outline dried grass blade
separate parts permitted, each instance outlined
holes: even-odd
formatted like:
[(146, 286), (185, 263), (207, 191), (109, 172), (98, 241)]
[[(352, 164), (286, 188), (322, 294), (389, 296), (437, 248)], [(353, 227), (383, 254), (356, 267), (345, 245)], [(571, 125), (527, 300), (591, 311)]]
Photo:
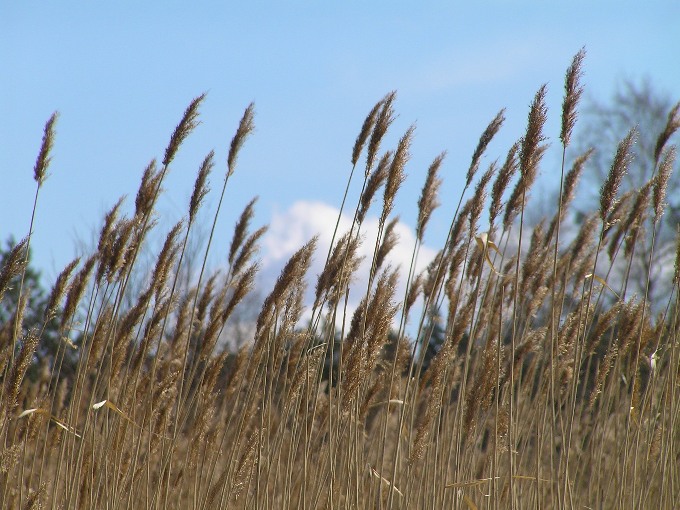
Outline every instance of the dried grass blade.
[(18, 419), (28, 416), (32, 414), (39, 414), (47, 416), (53, 422), (59, 427), (68, 432), (72, 434), (80, 440), (81, 436), (74, 427), (72, 427), (55, 416), (51, 414), (48, 410), (41, 408), (33, 408), (25, 410), (17, 416), (17, 420)]
[(376, 469), (371, 466), (369, 466), (372, 474), (380, 480), (382, 484), (384, 484), (391, 488), (398, 494), (403, 497), (403, 493), (395, 486), (391, 482), (380, 475)]
[(493, 241), (488, 239), (488, 233), (484, 232), (479, 235), (474, 237), (477, 243), (479, 248), (484, 254), (485, 259), (491, 270), (497, 275), (502, 277), (506, 275), (504, 275), (498, 271), (497, 271), (492, 262), (489, 253), (489, 249), (493, 250), (498, 254), (502, 256), (500, 251)]
[(591, 278), (591, 277), (600, 283), (609, 290), (618, 298), (620, 298), (619, 294), (611, 288), (607, 282), (604, 279), (597, 275), (592, 273), (589, 273), (585, 275), (585, 279)]

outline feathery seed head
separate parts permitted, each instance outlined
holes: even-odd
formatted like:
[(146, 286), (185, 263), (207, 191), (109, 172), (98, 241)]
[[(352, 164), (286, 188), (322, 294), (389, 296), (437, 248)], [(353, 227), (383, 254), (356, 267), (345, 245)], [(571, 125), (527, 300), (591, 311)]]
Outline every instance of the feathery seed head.
[(654, 155), (655, 161), (657, 164), (667, 142), (680, 127), (680, 101), (669, 112), (666, 125), (664, 129), (660, 134), (657, 140)]
[(385, 228), (381, 244), (378, 250), (377, 257), (376, 255), (375, 272), (376, 272), (381, 268), (389, 253), (398, 243), (399, 237), (394, 230), (399, 221), (399, 217), (397, 216), (389, 222)]
[(231, 142), (227, 160), (228, 172), (227, 176), (231, 175), (234, 171), (238, 154), (246, 139), (254, 130), (254, 103), (250, 103), (246, 109), (240, 122), (236, 133)]
[(469, 220), (470, 235), (474, 236), (476, 232), (476, 226), (483, 209), (486, 198), (486, 188), (496, 169), (496, 163), (494, 162), (489, 167), (476, 186), (470, 211)]
[(365, 175), (368, 176), (372, 168), (382, 140), (394, 119), (394, 113), (393, 104), (397, 93), (393, 91), (386, 95), (381, 102), (381, 107), (376, 119), (375, 124), (369, 142), (367, 152)]
[(180, 122), (176, 127), (172, 135), (169, 143), (166, 149), (163, 161), (163, 166), (166, 167), (172, 162), (180, 146), (192, 131), (198, 126), (199, 107), (207, 94), (203, 93), (191, 101), (189, 105), (186, 109)]
[(254, 215), (254, 206), (258, 199), (257, 195), (248, 203), (242, 212), (235, 226), (234, 232), (229, 250), (228, 261), (230, 265), (234, 262), (237, 253), (246, 237), (250, 222)]
[(11, 280), (22, 272), (26, 264), (27, 258), (26, 249), (28, 241), (28, 236), (14, 246), (6, 257), (6, 261), (0, 272), (0, 301), (2, 301), (4, 294), (9, 287)]
[(499, 172), (497, 177), (492, 187), (491, 202), (489, 208), (489, 221), (492, 226), (500, 211), (502, 203), (502, 197), (510, 181), (518, 168), (517, 158), (516, 156), (519, 149), (519, 142), (516, 142), (509, 150), (504, 164)]
[(636, 135), (636, 131), (633, 127), (619, 144), (608, 175), (600, 191), (600, 216), (603, 221), (608, 217), (617, 201), (616, 198), (622, 180), (632, 159), (631, 151)]
[(357, 215), (357, 223), (362, 224), (375, 195), (387, 178), (388, 174), (388, 170), (391, 166), (393, 155), (392, 151), (387, 151), (381, 158), (377, 166), (370, 175), (360, 199), (360, 206)]
[(438, 172), (446, 154), (445, 150), (435, 158), (428, 169), (427, 177), (418, 202), (418, 217), (416, 230), (418, 240), (422, 242), (425, 230), (432, 213), (440, 204), (438, 200), (438, 192), (443, 180), (438, 176)]
[(657, 174), (654, 179), (653, 193), (654, 221), (658, 222), (663, 214), (666, 204), (666, 195), (668, 183), (672, 172), (676, 156), (676, 148), (673, 146), (665, 151)]
[(54, 286), (47, 301), (43, 318), (46, 322), (55, 316), (58, 305), (64, 294), (66, 292), (68, 279), (69, 279), (72, 272), (79, 262), (81, 258), (76, 258), (67, 265), (58, 276)]
[(524, 191), (528, 190), (532, 186), (536, 175), (538, 164), (543, 153), (540, 144), (546, 139), (543, 135), (543, 128), (547, 118), (547, 108), (545, 104), (545, 98), (547, 91), (546, 85), (542, 85), (537, 92), (530, 108), (526, 133), (522, 140), (519, 156), (519, 167)]
[(258, 242), (261, 237), (265, 234), (269, 227), (265, 225), (261, 227), (251, 234), (248, 237), (243, 243), (241, 248), (234, 260), (232, 267), (232, 275), (238, 275), (245, 266), (259, 249)]
[(214, 155), (214, 151), (211, 150), (205, 158), (202, 163), (195, 181), (194, 187), (190, 201), (189, 214), (189, 224), (192, 224), (201, 205), (203, 200), (210, 190), (208, 181), (208, 177), (214, 165), (213, 161)]
[(154, 202), (160, 191), (159, 185), (163, 173), (156, 170), (156, 161), (154, 158), (147, 166), (144, 171), (142, 178), (135, 200), (135, 217), (142, 218), (150, 214)]
[(402, 137), (399, 142), (392, 161), (387, 177), (387, 181), (385, 186), (383, 202), (383, 208), (380, 222), (384, 223), (391, 212), (394, 200), (398, 190), (405, 178), (404, 169), (406, 163), (410, 158), (410, 145), (415, 127), (412, 125)]
[(574, 57), (572, 63), (567, 70), (565, 78), (565, 94), (562, 111), (562, 124), (560, 138), (565, 148), (569, 145), (572, 133), (577, 117), (577, 107), (583, 92), (583, 88), (580, 83), (583, 74), (582, 67), (583, 61), (585, 57), (585, 50), (583, 47)]
[(466, 176), (466, 188), (470, 185), (477, 170), (478, 170), (481, 158), (487, 147), (502, 125), (505, 119), (504, 115), (505, 109), (501, 109), (493, 120), (489, 124), (479, 139), (478, 144), (473, 154), (471, 163)]
[(78, 305), (86, 289), (88, 280), (91, 272), (97, 259), (97, 253), (88, 259), (80, 271), (76, 274), (66, 295), (66, 299), (64, 308), (64, 312), (61, 319), (61, 328), (64, 329), (68, 323), (74, 316)]
[(353, 166), (356, 166), (361, 153), (371, 132), (375, 125), (378, 113), (385, 99), (382, 99), (376, 103), (365, 119), (360, 132), (354, 144), (351, 161)]
[(34, 179), (40, 187), (47, 176), (46, 173), (51, 161), (50, 155), (54, 140), (54, 126), (59, 115), (58, 112), (54, 112), (45, 124), (43, 137), (41, 146), (34, 168)]

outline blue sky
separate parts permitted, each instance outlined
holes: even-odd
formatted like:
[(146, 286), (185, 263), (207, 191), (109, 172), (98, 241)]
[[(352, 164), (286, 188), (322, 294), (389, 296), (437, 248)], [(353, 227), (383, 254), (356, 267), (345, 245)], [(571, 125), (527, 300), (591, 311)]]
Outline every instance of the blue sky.
[[(78, 243), (91, 243), (101, 224), (103, 213), (126, 193), (130, 208), (144, 167), (154, 157), (161, 159), (169, 137), (190, 99), (207, 91), (200, 124), (173, 164), (158, 208), (162, 226), (169, 227), (184, 215), (198, 166), (207, 152), (215, 148), (217, 161), (205, 221), (209, 220), (224, 173), (228, 146), (245, 106), (256, 103), (256, 131), (243, 150), (227, 194), (211, 262), (218, 265), (224, 258), (235, 220), (252, 196), (259, 195), (255, 225), (273, 224), (262, 254), (264, 261), (280, 261), (316, 230), (332, 228), (321, 220), (339, 205), (349, 171), (352, 144), (367, 112), (386, 92), (397, 90), (397, 113), (387, 148), (415, 121), (417, 127), (406, 181), (395, 207), (406, 227), (415, 225), (417, 197), (429, 162), (443, 149), (449, 152), (443, 168), (442, 208), (433, 217), (425, 243), (437, 246), (445, 235), (478, 136), (499, 110), (506, 107), (507, 122), (489, 150), (486, 162), (505, 155), (508, 147), (523, 133), (528, 106), (539, 85), (548, 83), (549, 122), (546, 133), (557, 146), (564, 73), (574, 54), (584, 45), (587, 51), (584, 82), (587, 94), (605, 100), (623, 79), (648, 77), (658, 90), (680, 100), (680, 68), (672, 62), (680, 51), (680, 8), (677, 3), (589, 2), (468, 2), (459, 6), (446, 2), (315, 2), (12, 2), (0, 0), (0, 189), (0, 240), (27, 235), (34, 191), (33, 169), (45, 121), (55, 109), (61, 111), (50, 174), (41, 191), (33, 239), (34, 261), (50, 281), (76, 253)], [(557, 170), (555, 154), (547, 156), (542, 169), (547, 187)]]

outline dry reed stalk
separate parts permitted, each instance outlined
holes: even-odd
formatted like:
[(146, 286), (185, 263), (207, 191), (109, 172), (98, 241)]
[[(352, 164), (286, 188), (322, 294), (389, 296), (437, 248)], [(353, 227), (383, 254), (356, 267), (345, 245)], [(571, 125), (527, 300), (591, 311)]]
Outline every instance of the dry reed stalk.
[(369, 135), (373, 130), (377, 120), (379, 111), (385, 101), (385, 97), (375, 104), (365, 119), (359, 134), (356, 140), (353, 148), (351, 161), (353, 168), (357, 163), (361, 153), (366, 144)]
[(96, 323), (90, 337), (90, 341), (87, 350), (85, 369), (85, 374), (91, 371), (96, 364), (100, 362), (103, 349), (110, 335), (110, 331), (114, 326), (114, 306), (108, 305), (98, 315)]
[[(203, 312), (199, 301), (199, 311), (196, 315), (197, 329), (196, 339), (193, 345), (193, 359), (191, 368), (184, 378), (191, 382), (195, 380), (198, 371), (198, 381), (193, 384), (199, 389), (206, 375), (205, 366), (207, 360), (211, 357), (224, 326), (227, 315), (225, 313), (226, 309), (224, 304), (228, 289), (225, 287), (213, 297), (211, 290), (209, 297), (203, 305)], [(198, 396), (197, 389), (190, 398), (187, 394), (188, 403), (185, 402), (185, 408), (188, 413), (195, 405), (194, 399)], [(206, 327), (199, 329), (204, 321), (204, 315), (210, 307)], [(209, 285), (217, 277), (216, 273), (208, 282)]]
[(584, 220), (575, 238), (572, 242), (569, 254), (571, 260), (576, 260), (582, 257), (585, 250), (592, 249), (592, 245), (597, 224), (597, 216), (594, 213)]
[(492, 163), (484, 173), (476, 185), (472, 199), (472, 204), (470, 210), (468, 223), (469, 227), (468, 231), (471, 238), (477, 235), (477, 224), (483, 210), (486, 199), (486, 188), (496, 170), (496, 164)]
[(542, 220), (533, 228), (528, 252), (521, 269), (521, 278), (519, 282), (519, 294), (524, 297), (529, 296), (535, 288), (531, 289), (531, 285), (541, 281), (545, 276), (545, 272), (550, 261), (548, 255), (550, 250), (543, 243), (543, 239), (545, 235), (543, 228), (544, 223)]
[(641, 329), (643, 317), (643, 304), (635, 301), (629, 301), (622, 309), (619, 321), (618, 345), (620, 356), (624, 358), (626, 357), (638, 340)]
[[(140, 373), (141, 367), (147, 359), (153, 340), (159, 336), (161, 329), (163, 320), (172, 303), (170, 299), (166, 299), (155, 304), (153, 312), (150, 318), (145, 325), (144, 332), (140, 342), (132, 356), (131, 365), (131, 370), (134, 375)], [(111, 370), (111, 376), (114, 381), (118, 379), (122, 365), (115, 365), (112, 361)], [(123, 356), (120, 357), (122, 363)]]
[(680, 130), (680, 102), (677, 102), (669, 112), (667, 118), (667, 122), (663, 130), (658, 136), (655, 148), (654, 155), (655, 162), (658, 164), (660, 158), (668, 141), (679, 128)]
[[(3, 396), (3, 409), (4, 421), (10, 419), (10, 416), (16, 408), (18, 404), (17, 398), (19, 395), (21, 385), (25, 375), (39, 342), (39, 338), (34, 330), (30, 330), (23, 338), (20, 349), (13, 362), (4, 381)], [(0, 431), (4, 430), (6, 423), (0, 423)]]
[(254, 123), (254, 103), (250, 103), (245, 110), (236, 132), (231, 142), (227, 162), (228, 172), (227, 177), (233, 174), (237, 160), (237, 157), (246, 139), (251, 135), (255, 128)]
[(585, 349), (585, 354), (591, 355), (595, 354), (595, 350), (602, 341), (603, 335), (614, 326), (614, 319), (617, 319), (620, 312), (621, 312), (624, 302), (619, 299), (616, 303), (603, 313), (599, 315), (592, 331), (589, 335)]
[[(421, 274), (421, 284), (424, 301), (432, 301), (439, 284), (444, 279), (444, 271), (439, 271), (438, 269), (442, 262), (444, 255), (443, 250), (440, 250), (426, 267)], [(417, 296), (412, 296), (413, 302)]]
[(0, 272), (0, 300), (1, 302), (6, 291), (9, 287), (12, 280), (23, 272), (27, 262), (27, 249), (28, 237), (23, 239), (12, 248), (7, 256), (5, 264)]
[[(482, 242), (481, 246), (477, 241), (472, 247), (472, 251), (469, 256), (466, 272), (467, 279), (470, 281), (471, 285), (476, 284), (478, 279), (481, 281), (481, 275), (484, 263), (486, 261), (485, 254), (487, 251), (485, 246)], [(480, 239), (477, 235), (475, 239)]]
[(676, 244), (676, 254), (674, 264), (674, 268), (673, 285), (676, 286), (680, 283), (680, 226), (677, 227)]
[(55, 317), (59, 303), (64, 296), (68, 289), (68, 281), (73, 271), (80, 261), (80, 258), (76, 258), (65, 267), (58, 276), (47, 300), (43, 316), (44, 322), (47, 322)]
[(491, 200), (489, 207), (489, 223), (493, 226), (496, 219), (501, 211), (502, 205), (502, 198), (504, 193), (508, 186), (510, 181), (518, 169), (517, 154), (519, 147), (519, 142), (516, 142), (508, 151), (505, 162), (501, 168), (495, 181), (492, 187)]
[(129, 267), (133, 259), (128, 255), (134, 252), (134, 247), (140, 245), (135, 243), (135, 231), (140, 232), (137, 228), (137, 221), (124, 218), (118, 222), (112, 233), (113, 237), (111, 247), (110, 257), (107, 263), (107, 280), (110, 285), (116, 280), (121, 280), (126, 268)]
[(543, 132), (543, 128), (547, 118), (547, 108), (545, 104), (545, 97), (547, 92), (547, 88), (544, 84), (537, 92), (531, 105), (528, 119), (527, 130), (521, 144), (519, 155), (519, 168), (521, 177), (520, 182), (524, 190), (528, 190), (532, 186), (538, 168), (538, 164), (543, 153), (540, 145), (545, 139)]
[(68, 323), (73, 319), (80, 301), (87, 287), (88, 281), (91, 273), (97, 260), (97, 255), (92, 255), (85, 263), (81, 269), (76, 275), (73, 280), (69, 290), (66, 295), (64, 310), (61, 320), (61, 330), (65, 329)]
[[(218, 273), (216, 272), (209, 276), (204, 285), (203, 291), (201, 292), (197, 301), (196, 310), (194, 317), (194, 323), (199, 329), (203, 324), (208, 312), (209, 308), (215, 297), (215, 286), (218, 275)], [(196, 332), (200, 335), (200, 330)]]
[(608, 219), (617, 201), (617, 196), (620, 185), (632, 158), (631, 151), (636, 135), (635, 129), (631, 129), (625, 138), (620, 141), (613, 161), (606, 179), (600, 190), (600, 217), (603, 222)]
[(178, 381), (183, 376), (183, 372), (180, 360), (168, 360), (168, 362), (163, 364), (159, 372), (157, 382), (154, 382), (154, 388), (150, 401), (153, 414), (149, 419), (151, 424), (150, 429), (152, 433), (148, 447), (150, 453), (154, 452), (161, 444), (161, 440), (165, 437), (170, 419), (170, 414), (172, 411), (172, 404), (177, 397), (178, 389)]
[(376, 254), (375, 265), (375, 272), (379, 271), (392, 249), (398, 244), (399, 236), (393, 231), (399, 222), (399, 218), (397, 215), (388, 223), (384, 230), (383, 237), (379, 248)]
[(415, 277), (412, 281), (409, 287), (409, 290), (403, 305), (404, 313), (405, 317), (408, 317), (411, 309), (415, 303), (418, 297), (422, 293), (425, 277), (425, 270)]
[(566, 175), (564, 181), (563, 193), (560, 199), (561, 209), (566, 210), (574, 198), (577, 185), (585, 165), (592, 155), (595, 149), (590, 148), (575, 159), (570, 170)]
[(160, 299), (162, 294), (166, 293), (166, 285), (172, 269), (175, 265), (179, 253), (178, 238), (184, 223), (180, 221), (171, 228), (167, 235), (162, 248), (158, 256), (149, 282), (149, 286), (154, 292), (156, 300)]
[[(269, 227), (263, 226), (248, 236), (248, 238), (244, 241), (240, 251), (238, 253), (231, 268), (232, 277), (233, 276), (240, 274), (244, 269), (254, 255), (258, 252), (259, 248), (258, 242), (267, 231)], [(244, 270), (248, 271), (249, 269)]]
[(471, 183), (477, 170), (478, 170), (481, 159), (489, 144), (501, 127), (505, 119), (504, 114), (506, 109), (501, 109), (493, 120), (489, 124), (481, 135), (472, 157), (471, 163), (466, 175), (466, 183), (465, 187), (468, 187)]
[(311, 262), (311, 257), (315, 249), (318, 239), (314, 237), (292, 256), (283, 269), (272, 291), (263, 303), (262, 309), (258, 317), (256, 328), (259, 331), (263, 331), (265, 326), (270, 324), (273, 318), (273, 314), (287, 296), (293, 286), (298, 284), (303, 281), (303, 276), (307, 271)]
[(394, 155), (392, 151), (387, 151), (381, 158), (377, 166), (370, 175), (368, 179), (364, 190), (361, 195), (359, 208), (355, 219), (360, 226), (362, 224), (371, 205), (374, 197), (377, 192), (387, 179), (389, 169), (392, 165)]
[[(458, 277), (463, 267), (467, 251), (467, 246), (463, 244), (457, 248), (449, 260), (444, 287), (445, 294), (449, 301), (449, 306), (450, 314), (456, 309), (455, 302), (456, 304), (460, 296), (459, 290), (457, 285), (458, 281)], [(439, 287), (441, 280), (436, 282), (435, 290)], [(444, 276), (443, 271), (439, 278), (443, 278)]]
[(544, 244), (547, 246), (555, 234), (558, 224), (564, 220), (570, 204), (574, 199), (577, 185), (586, 163), (592, 155), (595, 150), (591, 148), (579, 156), (575, 159), (569, 172), (564, 176), (562, 191), (560, 198), (559, 209), (559, 213), (554, 216), (546, 233)]
[(31, 294), (30, 289), (28, 289), (19, 295), (16, 307), (13, 313), (3, 330), (8, 327), (7, 342), (9, 346), (13, 346), (11, 340), (17, 336), (23, 333), (24, 318)]
[(186, 109), (182, 118), (173, 133), (166, 149), (162, 164), (165, 168), (172, 162), (180, 146), (189, 135), (199, 124), (198, 118), (199, 114), (199, 108), (206, 95), (205, 93), (193, 99)]
[(442, 179), (438, 175), (439, 170), (446, 155), (446, 150), (437, 156), (429, 166), (426, 178), (418, 203), (418, 218), (416, 224), (416, 236), (418, 241), (422, 243), (423, 238), (427, 224), (433, 212), (440, 204), (438, 197), (439, 189), (442, 183)]
[(254, 207), (259, 197), (254, 197), (246, 206), (242, 212), (235, 226), (228, 254), (228, 263), (232, 266), (235, 260), (237, 253), (241, 248), (248, 233), (250, 223), (254, 215)]
[(608, 375), (614, 365), (619, 353), (616, 345), (611, 345), (608, 349), (604, 357), (597, 367), (593, 389), (590, 395), (588, 407), (592, 410), (598, 398), (601, 394), (605, 384)]
[(198, 212), (205, 197), (210, 191), (208, 180), (208, 177), (214, 165), (214, 151), (211, 150), (204, 159), (199, 169), (194, 185), (193, 191), (190, 199), (189, 212), (189, 224), (193, 223)]
[(663, 152), (663, 156), (657, 174), (654, 178), (653, 195), (654, 221), (658, 222), (663, 214), (666, 207), (666, 195), (668, 183), (672, 173), (676, 155), (676, 148), (673, 146)]
[(626, 233), (624, 245), (624, 254), (626, 257), (630, 256), (638, 237), (638, 233), (645, 219), (651, 198), (652, 185), (653, 181), (648, 181), (639, 191), (627, 218), (622, 224), (621, 230)]
[(382, 226), (392, 211), (396, 195), (405, 178), (404, 169), (407, 162), (410, 158), (410, 147), (415, 127), (411, 126), (402, 137), (399, 141), (387, 175), (383, 198), (383, 207), (379, 222)]
[[(142, 178), (135, 200), (135, 218), (142, 219), (150, 215), (157, 197), (159, 188), (163, 175), (162, 171), (158, 170), (156, 166), (156, 161), (154, 158), (144, 170)], [(122, 197), (106, 217), (105, 224), (102, 234), (110, 228), (112, 220), (112, 215), (114, 216), (122, 201)]]
[[(365, 334), (367, 339), (368, 349), (368, 357), (364, 359), (364, 366), (370, 371), (374, 369), (383, 346), (387, 340), (392, 321), (399, 308), (400, 307), (393, 302), (398, 280), (398, 271), (387, 267), (379, 276), (373, 298), (369, 304), (366, 314), (366, 325)], [(367, 377), (367, 372), (363, 377)]]
[(353, 404), (361, 399), (360, 388), (364, 387), (375, 367), (383, 346), (387, 340), (387, 336), (392, 321), (398, 309), (392, 302), (396, 286), (398, 275), (388, 267), (381, 274), (378, 279), (375, 290), (367, 305), (365, 299), (354, 314), (348, 335), (346, 339), (348, 350), (346, 357), (345, 373), (343, 377), (343, 394), (342, 408), (344, 412), (348, 412)]
[(544, 84), (537, 92), (531, 104), (525, 136), (521, 139), (518, 160), (520, 177), (507, 203), (503, 223), (504, 229), (508, 230), (513, 220), (520, 211), (524, 209), (527, 193), (534, 183), (537, 173), (539, 163), (547, 147), (540, 144), (544, 141), (543, 128), (547, 118), (547, 108), (545, 104), (545, 98), (547, 90)]
[(41, 146), (34, 168), (34, 179), (40, 188), (47, 176), (47, 170), (51, 162), (51, 156), (50, 156), (54, 140), (54, 127), (59, 115), (59, 112), (54, 112), (45, 124), (43, 137)]
[(393, 104), (397, 93), (393, 91), (387, 94), (381, 101), (381, 106), (373, 127), (367, 149), (365, 176), (368, 176), (373, 167), (376, 156), (379, 151), (382, 140), (387, 131), (394, 120), (394, 113)]
[(222, 322), (226, 323), (236, 307), (242, 300), (252, 289), (254, 286), (255, 277), (259, 269), (259, 264), (254, 263), (241, 273), (239, 275), (233, 286), (233, 291), (223, 311)]
[(469, 198), (465, 203), (462, 208), (460, 208), (450, 231), (451, 233), (448, 246), (449, 248), (449, 252), (460, 243), (463, 237), (467, 224), (469, 224), (469, 216), (472, 209), (475, 206), (473, 198)]
[(21, 510), (42, 510), (45, 506), (46, 502), (45, 501), (47, 493), (47, 484), (42, 482), (37, 490), (32, 490), (29, 495)]
[(121, 197), (118, 201), (106, 214), (104, 219), (104, 223), (100, 232), (97, 248), (98, 259), (99, 263), (96, 275), (96, 282), (101, 283), (103, 279), (107, 274), (109, 261), (111, 257), (114, 238), (114, 233), (117, 223), (118, 212), (123, 203), (124, 197)]
[(409, 464), (413, 464), (422, 459), (428, 446), (428, 442), (431, 432), (432, 424), (440, 412), (442, 405), (443, 393), (449, 379), (453, 377), (450, 371), (454, 371), (450, 366), (456, 351), (457, 346), (469, 325), (474, 309), (474, 299), (472, 296), (463, 307), (453, 323), (448, 326), (444, 344), (432, 360), (420, 383), (419, 394), (424, 396), (426, 387), (430, 386), (431, 394), (427, 400), (425, 409), (415, 430), (415, 434), (409, 458)]
[[(153, 296), (153, 288), (148, 288), (138, 297), (137, 301), (121, 318), (119, 324), (121, 328), (115, 329), (116, 335), (113, 339), (113, 344), (109, 344), (110, 339), (106, 338), (106, 350), (111, 352), (110, 359), (110, 372), (112, 376), (115, 376), (129, 357), (131, 352), (135, 352), (134, 347), (134, 339), (142, 334), (143, 320), (146, 315)], [(142, 362), (137, 355), (132, 361), (134, 365), (138, 365)]]
[(607, 222), (607, 225), (604, 229), (604, 236), (608, 235), (612, 228), (617, 227), (611, 236), (609, 242), (609, 246), (607, 251), (610, 261), (613, 261), (618, 253), (621, 239), (626, 233), (621, 227), (621, 223), (632, 207), (632, 202), (635, 191), (633, 190), (628, 190), (621, 198), (614, 207)]
[(577, 107), (583, 93), (583, 88), (580, 83), (583, 75), (582, 67), (585, 56), (585, 50), (583, 47), (574, 57), (572, 62), (567, 70), (565, 78), (565, 93), (562, 110), (562, 122), (560, 136), (564, 149), (570, 144), (571, 136), (577, 117)]
[(338, 241), (334, 246), (330, 256), (318, 278), (315, 290), (315, 297), (312, 309), (316, 309), (327, 298), (330, 302), (330, 307), (334, 308), (341, 298), (353, 275), (359, 267), (362, 257), (356, 255), (357, 250), (361, 242), (359, 236), (351, 236), (351, 232), (346, 232)]
[(604, 226), (604, 235), (606, 236), (612, 227), (619, 225), (623, 218), (630, 208), (635, 192), (636, 191), (631, 189), (623, 194), (616, 202), (613, 206), (609, 215), (608, 216)]
[(498, 370), (499, 366), (498, 352), (495, 336), (488, 335), (481, 357), (482, 359), (476, 375), (476, 382), (467, 394), (463, 419), (463, 437), (468, 437), (473, 431), (473, 427), (477, 426), (477, 416), (479, 411), (485, 411), (489, 408), (493, 401), (493, 391), (497, 381), (501, 375)]

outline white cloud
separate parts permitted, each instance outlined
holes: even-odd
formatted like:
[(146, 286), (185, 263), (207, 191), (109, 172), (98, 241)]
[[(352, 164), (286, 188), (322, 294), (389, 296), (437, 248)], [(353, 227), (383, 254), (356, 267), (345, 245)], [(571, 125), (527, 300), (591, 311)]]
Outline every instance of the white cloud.
[[(338, 217), (339, 209), (321, 202), (299, 201), (284, 211), (275, 211), (271, 220), (269, 230), (262, 242), (262, 286), (267, 293), (283, 266), (287, 261), (300, 247), (314, 236), (318, 234), (318, 246), (308, 276), (309, 302), (318, 276), (323, 268)], [(361, 229), (363, 241), (359, 251), (364, 260), (355, 278), (355, 282), (350, 293), (349, 311), (354, 310), (365, 291), (378, 228), (378, 219), (374, 217), (367, 217)], [(400, 240), (388, 257), (388, 262), (395, 268), (399, 267), (400, 273), (399, 285), (395, 299), (402, 301), (405, 290), (405, 282), (408, 272), (415, 240), (414, 230), (406, 224), (399, 222), (395, 228)], [(417, 271), (421, 270), (436, 256), (436, 250), (422, 245), (417, 264)], [(340, 219), (337, 238), (349, 230), (352, 222), (351, 214), (343, 213)]]

